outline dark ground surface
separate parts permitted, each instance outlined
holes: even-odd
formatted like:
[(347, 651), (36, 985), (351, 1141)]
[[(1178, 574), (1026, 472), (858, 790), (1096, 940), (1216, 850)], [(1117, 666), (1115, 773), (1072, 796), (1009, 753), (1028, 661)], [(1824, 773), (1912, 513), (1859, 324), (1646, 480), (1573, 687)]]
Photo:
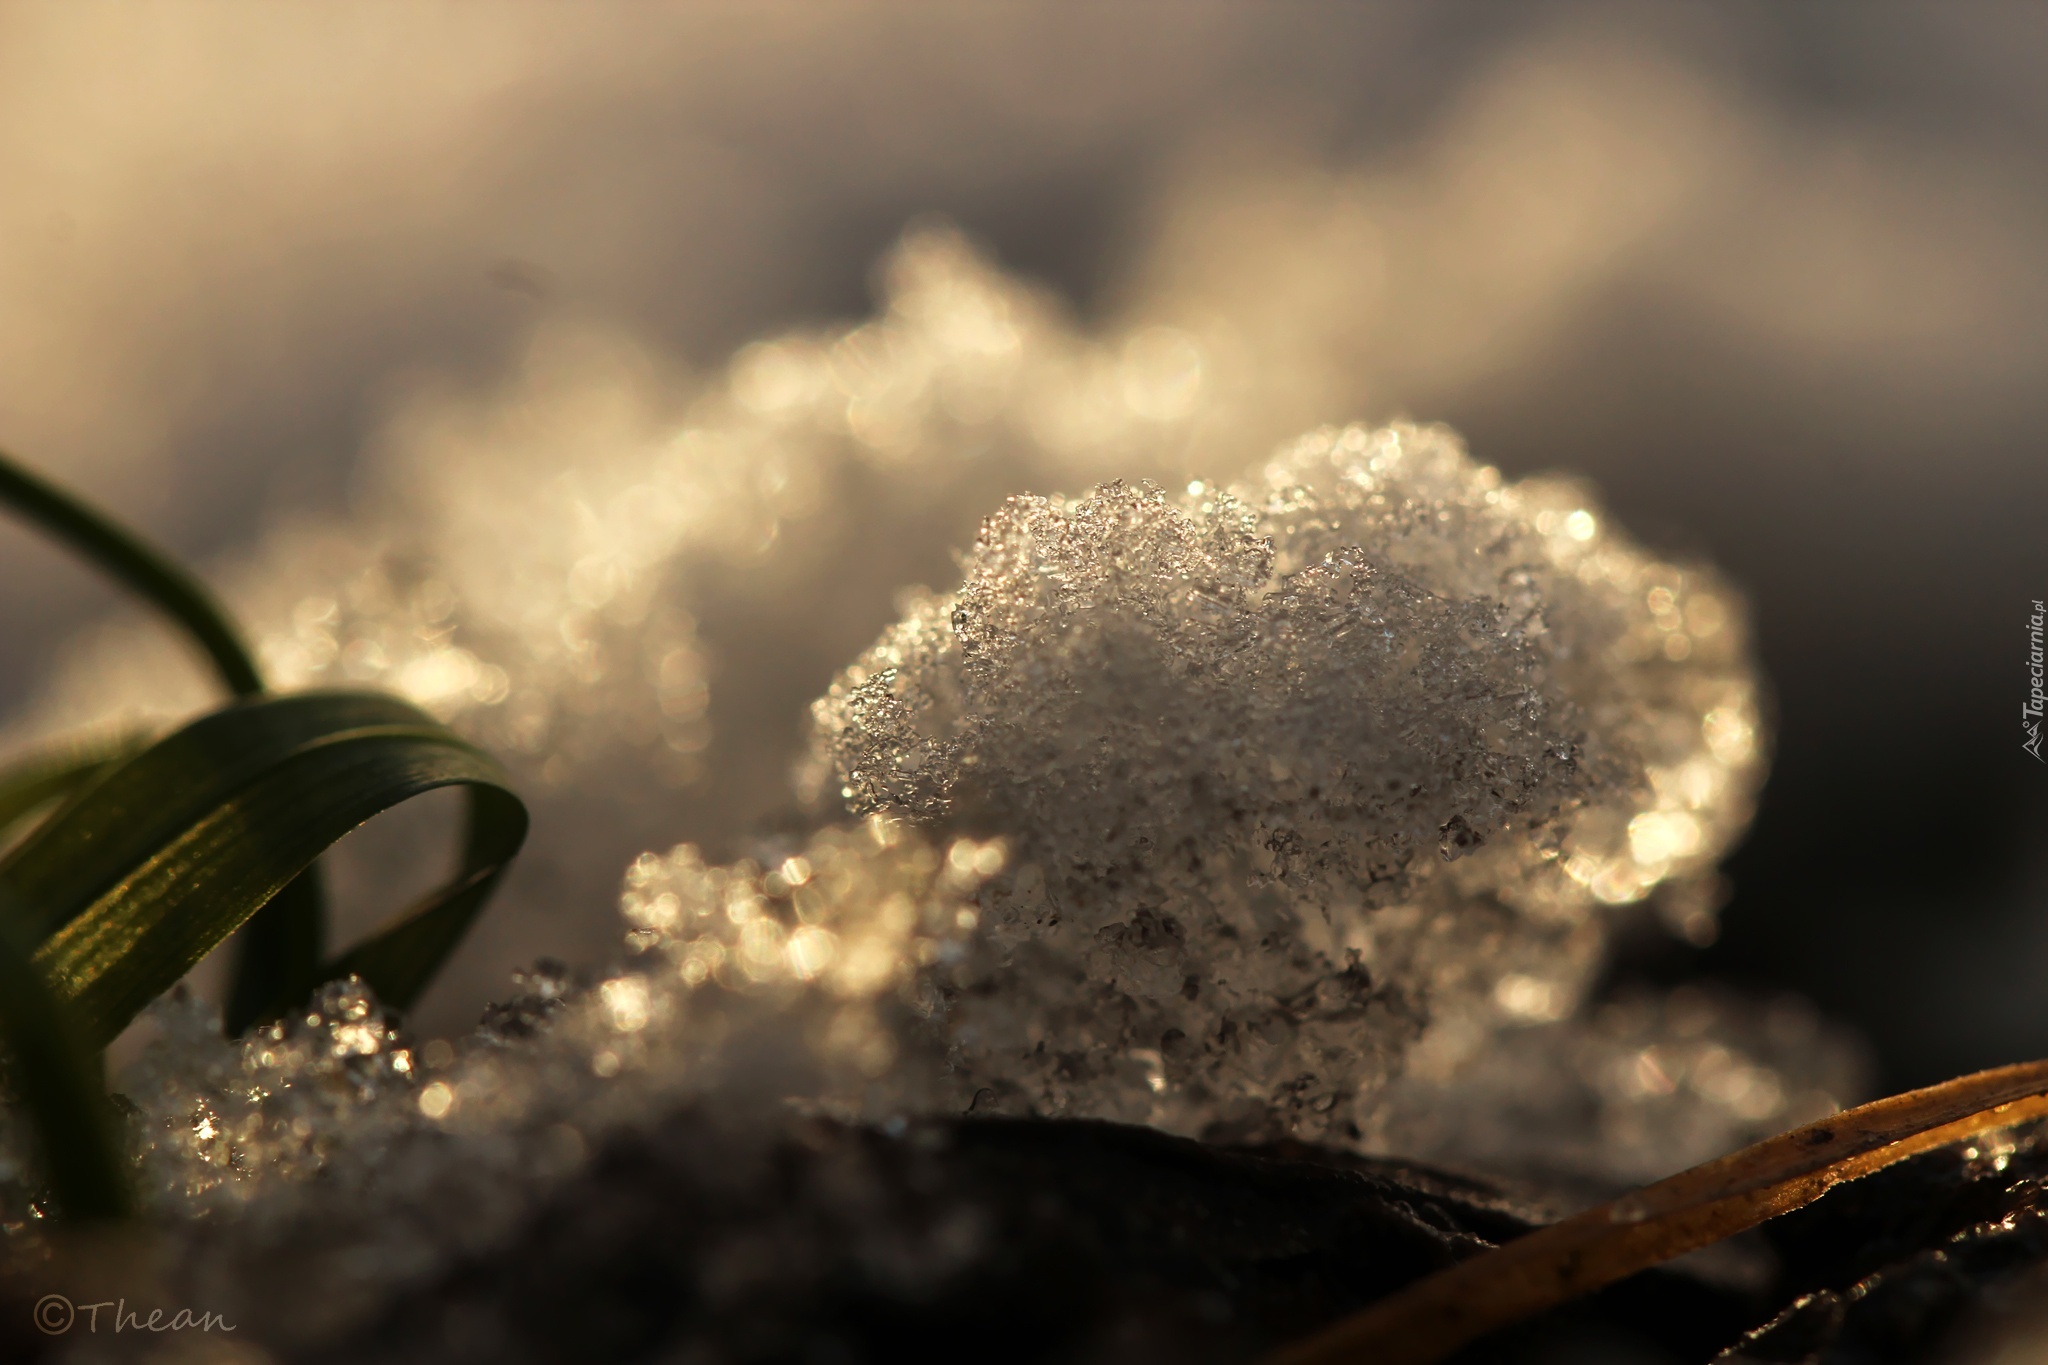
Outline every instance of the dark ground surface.
[[(1435, 1270), (1523, 1233), (1543, 1217), (1533, 1206), (1483, 1183), (1409, 1164), (1365, 1159), (1297, 1144), (1234, 1148), (1101, 1122), (993, 1119), (932, 1121), (886, 1131), (811, 1121), (772, 1143), (723, 1130), (693, 1111), (604, 1144), (582, 1175), (549, 1196), (508, 1243), (455, 1264), (394, 1302), (352, 1336), (304, 1350), (265, 1340), (263, 1323), (247, 1320), (233, 1347), (279, 1365), (768, 1365), (830, 1365), (960, 1359), (981, 1362), (1252, 1362)], [(1463, 1351), (1459, 1365), (1988, 1365), (1982, 1349), (2022, 1319), (2048, 1324), (2048, 1124), (2000, 1141), (1936, 1151), (1837, 1191), (1749, 1236), (1720, 1259), (1646, 1273)], [(65, 1345), (122, 1351), (148, 1342), (49, 1338), (33, 1329), (38, 1268), (19, 1265), (0, 1275), (0, 1362), (53, 1360)]]
[[(582, 1179), (546, 1203), (514, 1245), (461, 1265), (391, 1309), (363, 1335), (302, 1359), (314, 1362), (865, 1362), (957, 1358), (996, 1362), (1245, 1361), (1329, 1323), (1425, 1273), (1527, 1230), (1535, 1214), (1489, 1186), (1440, 1173), (1298, 1146), (1235, 1149), (1094, 1121), (968, 1120), (917, 1125), (896, 1134), (817, 1123), (795, 1140), (736, 1157), (689, 1115), (605, 1147)], [(1647, 1274), (1464, 1353), (1462, 1362), (1708, 1362), (1760, 1324), (1772, 1324), (1726, 1359), (1830, 1365), (1933, 1361), (2038, 1296), (2048, 1252), (2048, 1146), (2031, 1134), (2008, 1150), (1939, 1151), (1839, 1191), (1767, 1228), (1753, 1251), (1773, 1272), (1739, 1290), (1674, 1270)]]

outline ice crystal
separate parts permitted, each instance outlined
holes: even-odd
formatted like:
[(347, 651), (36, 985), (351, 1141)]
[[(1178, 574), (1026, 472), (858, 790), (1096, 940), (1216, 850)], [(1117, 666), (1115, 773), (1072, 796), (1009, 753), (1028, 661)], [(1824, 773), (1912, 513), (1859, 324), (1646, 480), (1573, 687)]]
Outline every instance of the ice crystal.
[[(1614, 531), (1579, 488), (1549, 480), (1506, 485), (1440, 428), (1351, 428), (1307, 436), (1235, 489), (1106, 486), (1085, 498), (1014, 498), (984, 525), (957, 593), (922, 596), (815, 708), (816, 751), (803, 780), (863, 811), (900, 812), (939, 828), (1013, 837), (1020, 866), (985, 898), (980, 950), (946, 982), (955, 1062), (965, 1083), (996, 1107), (1139, 1118), (1193, 1130), (1271, 1121), (1305, 1137), (1356, 1137), (1360, 1111), (1432, 1018), (1560, 1016), (1573, 1010), (1599, 941), (1588, 914), (1710, 865), (1746, 820), (1759, 769), (1754, 688), (1736, 600), (1708, 571), (1664, 565)], [(1518, 993), (1497, 990), (1510, 973), (1529, 983)]]
[(368, 989), (354, 978), (323, 986), (300, 1012), (255, 1031), (235, 1046), (221, 1043), (216, 1014), (181, 990), (152, 1010), (157, 1055), (182, 1058), (181, 1072), (142, 1067), (128, 1078), (128, 1097), (145, 1119), (141, 1150), (145, 1185), (191, 1209), (239, 1199), (269, 1179), (299, 1180), (324, 1166), (338, 1140), (358, 1143), (374, 1139), (366, 1120), (389, 1093), (409, 1094), (415, 1082), (415, 1060)]

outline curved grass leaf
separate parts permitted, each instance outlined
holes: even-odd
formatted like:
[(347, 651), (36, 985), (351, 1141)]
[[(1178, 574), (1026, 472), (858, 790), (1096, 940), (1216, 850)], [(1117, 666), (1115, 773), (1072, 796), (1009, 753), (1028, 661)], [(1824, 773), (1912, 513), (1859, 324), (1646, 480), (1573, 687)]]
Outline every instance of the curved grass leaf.
[(145, 858), (254, 778), (308, 744), (339, 731), (384, 725), (438, 727), (427, 715), (398, 698), (375, 693), (316, 692), (237, 703), (193, 721), (109, 772), (0, 861), (0, 888), (30, 910), (29, 937), (37, 943), (59, 929)]
[(1427, 1276), (1317, 1335), (1266, 1356), (1265, 1365), (1431, 1365), (1485, 1335), (1810, 1203), (1832, 1188), (1929, 1150), (2048, 1114), (2048, 1061), (2035, 1061), (1982, 1072), (1866, 1104), (1766, 1140), (1526, 1235)]
[(43, 1173), (60, 1209), (73, 1218), (115, 1218), (131, 1212), (131, 1197), (112, 1108), (97, 1080), (97, 1073), (69, 1015), (31, 959), (7, 905), (0, 905), (0, 1041), (5, 1044), (11, 1092), (22, 1102), (33, 1125)]
[[(87, 1044), (103, 1046), (145, 1005), (272, 899), (341, 836), (378, 813), (427, 790), (458, 784), (472, 788), (471, 836), (455, 883), (337, 965), (357, 961), (372, 986), (398, 1007), (406, 1006), (456, 942), (525, 835), (526, 815), (495, 761), (401, 700), (372, 694), (315, 693), (241, 703), (201, 719), (110, 771), (0, 862), (0, 889), (15, 901), (19, 934), (39, 944), (34, 959), (73, 1011)], [(318, 981), (274, 982), (288, 1006)]]
[[(264, 691), (260, 674), (238, 631), (204, 586), (169, 558), (73, 496), (29, 471), (0, 451), (0, 504), (8, 504), (156, 607), (184, 629), (203, 650), (230, 691), (241, 697), (258, 696)], [(325, 919), (324, 895), (317, 868), (312, 868), (261, 912), (243, 940), (230, 990), (227, 1022), (234, 1033), (261, 1015), (284, 983), (302, 980), (316, 971), (322, 949)]]
[[(130, 743), (42, 755), (0, 773), (0, 1033), (12, 1088), (35, 1124), (47, 1176), (60, 1207), (73, 1216), (122, 1216), (131, 1206), (113, 1121), (89, 1055), (235, 930), (248, 924), (227, 1011), (233, 1031), (289, 1008), (326, 977), (355, 971), (395, 1007), (409, 1007), (465, 932), (526, 835), (527, 813), (491, 759), (403, 701), (370, 693), (324, 693), (263, 700), (262, 679), (237, 631), (200, 583), (151, 547), (0, 453), (0, 505), (11, 505), (167, 614), (196, 640), (240, 703), (201, 719), (138, 753)], [(314, 859), (352, 828), (415, 795), (450, 784), (469, 788), (471, 817), (461, 866), (453, 880), (342, 958), (323, 966), (323, 899)]]

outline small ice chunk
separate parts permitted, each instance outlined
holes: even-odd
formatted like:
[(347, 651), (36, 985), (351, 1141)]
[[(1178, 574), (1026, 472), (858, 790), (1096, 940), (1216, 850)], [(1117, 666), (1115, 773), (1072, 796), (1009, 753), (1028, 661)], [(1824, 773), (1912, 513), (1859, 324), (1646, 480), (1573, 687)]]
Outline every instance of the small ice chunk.
[[(1135, 1119), (1198, 1132), (1264, 1126), (1337, 1141), (1359, 1136), (1358, 1112), (1432, 1023), (1458, 1032), (1571, 1014), (1599, 948), (1598, 907), (1637, 901), (1666, 879), (1708, 868), (1747, 821), (1760, 769), (1756, 733), (1755, 680), (1735, 598), (1710, 571), (1662, 564), (1623, 537), (1580, 487), (1550, 480), (1507, 485), (1440, 427), (1313, 432), (1226, 492), (1199, 480), (1181, 494), (1112, 482), (1081, 498), (1015, 497), (985, 523), (957, 592), (925, 595), (816, 704), (806, 791), (839, 794), (855, 812), (901, 814), (942, 832), (1010, 838), (1017, 864), (981, 896), (981, 933), (942, 977), (956, 1077), (981, 1106)], [(1164, 1082), (1130, 1059), (1157, 1054)]]

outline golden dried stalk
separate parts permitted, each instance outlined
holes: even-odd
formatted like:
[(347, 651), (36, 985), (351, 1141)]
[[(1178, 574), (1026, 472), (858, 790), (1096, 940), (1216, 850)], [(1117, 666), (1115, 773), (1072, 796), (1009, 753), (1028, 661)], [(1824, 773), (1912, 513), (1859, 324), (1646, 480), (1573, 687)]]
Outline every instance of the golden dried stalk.
[(1272, 1352), (1263, 1365), (1338, 1365), (1344, 1361), (1375, 1365), (1430, 1365), (1484, 1335), (1810, 1203), (1832, 1188), (1926, 1151), (2048, 1114), (2048, 1059), (1993, 1069), (1863, 1105), (1750, 1146), (1544, 1228), (1426, 1277), (1311, 1338)]

